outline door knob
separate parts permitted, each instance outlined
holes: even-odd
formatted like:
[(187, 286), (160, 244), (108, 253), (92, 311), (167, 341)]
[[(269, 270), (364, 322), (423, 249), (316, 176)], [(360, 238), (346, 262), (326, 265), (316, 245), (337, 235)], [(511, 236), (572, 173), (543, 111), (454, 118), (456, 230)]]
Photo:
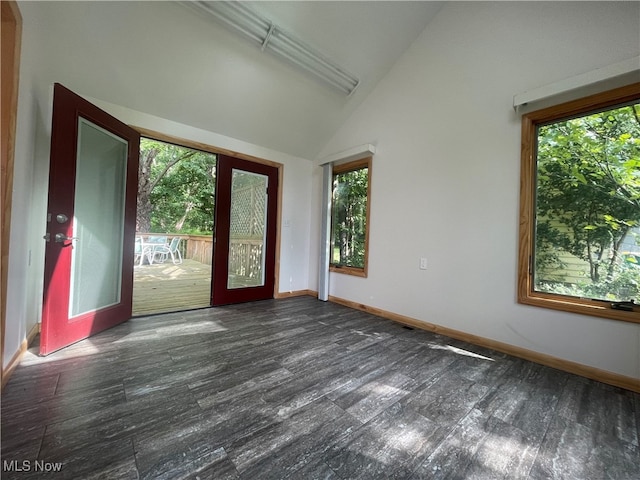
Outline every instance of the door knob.
[(79, 238), (77, 237), (69, 237), (62, 233), (57, 233), (55, 236), (55, 242), (60, 243), (62, 243), (69, 240), (76, 240)]
[(57, 214), (56, 217), (56, 221), (61, 224), (66, 223), (68, 220), (68, 216), (67, 216), (64, 214)]

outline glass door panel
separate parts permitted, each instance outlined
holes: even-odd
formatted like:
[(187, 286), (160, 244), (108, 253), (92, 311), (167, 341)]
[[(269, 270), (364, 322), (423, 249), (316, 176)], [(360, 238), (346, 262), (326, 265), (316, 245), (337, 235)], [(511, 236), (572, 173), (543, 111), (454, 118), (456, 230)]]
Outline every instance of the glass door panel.
[(211, 302), (213, 306), (274, 298), (276, 271), (278, 196), (279, 172), (278, 167), (219, 154), (216, 192), (212, 294)]
[(124, 216), (128, 147), (127, 142), (80, 117), (78, 128), (78, 143), (75, 188), (73, 230), (71, 265), (71, 281), (69, 311), (70, 318), (92, 311), (120, 303), (121, 291)]
[(263, 175), (232, 168), (229, 250), (228, 260), (227, 289), (265, 286), (265, 255), (268, 177)]
[(40, 355), (47, 355), (64, 347), (128, 320), (131, 314), (137, 183), (140, 136), (138, 132), (61, 85), (54, 84), (48, 200), (47, 229), (45, 237), (45, 257), (43, 307), (40, 344)]

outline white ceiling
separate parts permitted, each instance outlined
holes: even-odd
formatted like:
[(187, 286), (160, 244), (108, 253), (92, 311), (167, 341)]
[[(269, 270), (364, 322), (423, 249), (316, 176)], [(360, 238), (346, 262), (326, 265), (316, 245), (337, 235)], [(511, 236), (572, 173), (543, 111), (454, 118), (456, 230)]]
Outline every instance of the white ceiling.
[(48, 63), (55, 80), (85, 95), (300, 157), (313, 159), (438, 12), (443, 2), (358, 1), (354, 2), (337, 1), (249, 2), (251, 7), (360, 78), (359, 88), (349, 98), (293, 66), (268, 53), (207, 15), (195, 12), (176, 2), (93, 2), (39, 2), (31, 7), (37, 12), (36, 21), (43, 64)]

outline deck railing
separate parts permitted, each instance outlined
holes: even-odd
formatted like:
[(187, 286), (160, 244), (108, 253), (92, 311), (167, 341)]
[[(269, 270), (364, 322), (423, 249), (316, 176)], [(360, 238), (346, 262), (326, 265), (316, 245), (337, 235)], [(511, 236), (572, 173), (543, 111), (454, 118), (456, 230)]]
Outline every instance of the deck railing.
[(230, 238), (229, 263), (229, 275), (240, 277), (247, 279), (261, 279), (263, 267), (262, 262), (262, 253), (263, 239), (254, 237), (250, 238), (245, 237), (243, 238)]
[[(262, 269), (262, 238), (250, 237), (239, 237), (235, 238), (231, 238), (229, 256), (230, 260), (229, 265), (229, 274), (242, 277), (249, 278), (260, 277)], [(213, 237), (210, 235), (192, 235), (165, 233), (160, 234), (156, 233), (138, 233), (139, 236), (160, 235), (166, 236), (170, 240), (175, 237), (183, 238), (179, 245), (180, 251), (184, 259), (191, 259), (207, 265), (212, 265), (213, 247)]]
[(187, 235), (185, 243), (185, 258), (192, 259), (207, 265), (211, 265), (213, 252), (213, 238), (210, 234), (206, 236), (202, 235)]
[(183, 259), (192, 259), (207, 264), (211, 264), (212, 256), (212, 247), (213, 243), (212, 236), (200, 235), (190, 235), (171, 233), (145, 233), (137, 232), (135, 236), (145, 238), (151, 236), (164, 236), (168, 238), (169, 243), (173, 237), (178, 237), (182, 239), (178, 247)]

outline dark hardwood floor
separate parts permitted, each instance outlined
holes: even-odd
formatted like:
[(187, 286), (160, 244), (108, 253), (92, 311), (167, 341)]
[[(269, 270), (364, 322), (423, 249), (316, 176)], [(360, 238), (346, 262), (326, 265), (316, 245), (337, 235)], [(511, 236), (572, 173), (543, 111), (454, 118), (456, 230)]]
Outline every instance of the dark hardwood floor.
[(430, 333), (408, 329), (387, 320), (308, 297), (301, 297), (135, 319), (43, 359), (29, 352), (14, 373), (2, 396), (2, 478), (207, 479), (445, 479), (640, 479), (640, 395)]

